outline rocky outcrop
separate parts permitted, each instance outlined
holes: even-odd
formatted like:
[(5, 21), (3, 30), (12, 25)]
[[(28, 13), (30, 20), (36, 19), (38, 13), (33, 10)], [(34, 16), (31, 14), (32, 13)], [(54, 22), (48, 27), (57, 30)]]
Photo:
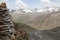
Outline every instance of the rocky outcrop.
[(14, 29), (14, 25), (11, 19), (11, 15), (9, 14), (9, 10), (7, 8), (6, 3), (1, 3), (0, 6), (0, 39), (3, 40), (9, 40), (6, 38), (11, 38), (14, 34), (15, 30)]

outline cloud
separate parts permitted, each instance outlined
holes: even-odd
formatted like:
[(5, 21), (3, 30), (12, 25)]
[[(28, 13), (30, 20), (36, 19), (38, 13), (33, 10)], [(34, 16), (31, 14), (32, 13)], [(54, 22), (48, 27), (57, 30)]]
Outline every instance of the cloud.
[(7, 3), (7, 0), (1, 0), (0, 3), (4, 2)]
[(8, 0), (2, 0), (2, 2), (6, 2)]
[(43, 3), (45, 7), (60, 7), (60, 3), (51, 2), (51, 0), (40, 0), (41, 2), (42, 3)]
[(16, 0), (15, 3), (17, 9), (23, 8), (22, 9), (29, 7), (28, 6), (28, 5), (22, 1), (20, 0)]
[(42, 0), (40, 1), (46, 3), (47, 2), (51, 2), (48, 0)]

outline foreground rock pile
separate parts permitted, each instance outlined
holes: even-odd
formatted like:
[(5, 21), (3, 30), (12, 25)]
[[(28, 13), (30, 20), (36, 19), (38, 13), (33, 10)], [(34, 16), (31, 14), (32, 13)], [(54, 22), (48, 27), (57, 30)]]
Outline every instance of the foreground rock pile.
[[(1, 3), (0, 6), (0, 40), (29, 40), (29, 36), (28, 38), (29, 34), (24, 30), (25, 31), (19, 30), (15, 30), (16, 28), (14, 30), (14, 24), (11, 19), (11, 15), (10, 15), (8, 10), (6, 6), (6, 3)], [(15, 26), (17, 27), (16, 24)], [(21, 27), (22, 27), (22, 26), (21, 25)], [(20, 29), (21, 29), (21, 28), (20, 27)]]
[(15, 31), (14, 29), (14, 25), (11, 19), (11, 14), (10, 16), (9, 11), (6, 5), (6, 3), (1, 3), (0, 6), (0, 39), (3, 40), (8, 40), (8, 38), (12, 39), (13, 36)]

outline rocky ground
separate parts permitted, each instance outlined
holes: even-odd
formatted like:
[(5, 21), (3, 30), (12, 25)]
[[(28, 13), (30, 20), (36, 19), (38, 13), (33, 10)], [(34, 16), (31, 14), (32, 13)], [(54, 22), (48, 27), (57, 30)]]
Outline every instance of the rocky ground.
[[(30, 35), (27, 37), (31, 38), (28, 40), (60, 40), (60, 27), (54, 28), (55, 29), (45, 30), (37, 30), (33, 28), (32, 28), (27, 25), (20, 23), (15, 23), (15, 28), (17, 31), (21, 30), (25, 31)], [(22, 38), (22, 40), (23, 40), (23, 39)]]

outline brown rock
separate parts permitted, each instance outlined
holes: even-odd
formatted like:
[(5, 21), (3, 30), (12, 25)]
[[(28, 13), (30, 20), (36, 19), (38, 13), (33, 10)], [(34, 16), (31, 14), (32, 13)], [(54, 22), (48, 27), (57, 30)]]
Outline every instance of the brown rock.
[(6, 3), (1, 3), (0, 6), (0, 8), (6, 8), (6, 6), (7, 8)]

